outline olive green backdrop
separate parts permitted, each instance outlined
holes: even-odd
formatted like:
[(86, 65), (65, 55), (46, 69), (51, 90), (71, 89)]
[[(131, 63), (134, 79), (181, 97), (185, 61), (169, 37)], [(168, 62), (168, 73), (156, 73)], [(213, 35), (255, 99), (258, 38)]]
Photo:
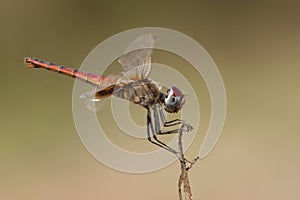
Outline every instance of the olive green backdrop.
[[(23, 64), (23, 56), (32, 56), (68, 66), (79, 66), (87, 54), (100, 42), (113, 35), (131, 28), (153, 26), (170, 28), (187, 34), (202, 44), (216, 62), (224, 79), (228, 100), (228, 113), (223, 133), (214, 151), (192, 169), (190, 176), (194, 199), (270, 199), (275, 200), (284, 199), (295, 200), (300, 198), (300, 155), (299, 129), (300, 123), (299, 65), (300, 41), (300, 5), (295, 1), (114, 1), (27, 1), (1, 0), (0, 5), (0, 57), (1, 63), (0, 92), (0, 199), (27, 200), (54, 199), (58, 200), (105, 199), (177, 199), (177, 181), (179, 173), (179, 164), (175, 163), (165, 169), (152, 173), (137, 175), (121, 173), (102, 165), (89, 154), (79, 140), (72, 117), (72, 89), (74, 80), (47, 71), (27, 69)], [(146, 140), (142, 144), (149, 145)]]

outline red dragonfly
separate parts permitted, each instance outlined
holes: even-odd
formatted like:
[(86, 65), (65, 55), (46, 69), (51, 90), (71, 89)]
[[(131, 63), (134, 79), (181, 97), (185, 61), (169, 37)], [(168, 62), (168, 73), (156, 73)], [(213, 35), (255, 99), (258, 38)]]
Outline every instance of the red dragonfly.
[(150, 142), (171, 152), (179, 156), (178, 152), (167, 145), (158, 139), (157, 135), (177, 133), (180, 129), (176, 128), (168, 131), (162, 131), (162, 127), (172, 127), (180, 124), (184, 124), (185, 131), (191, 131), (193, 127), (179, 119), (167, 121), (163, 110), (170, 113), (176, 113), (183, 107), (185, 100), (183, 93), (175, 86), (171, 87), (164, 93), (161, 86), (157, 83), (148, 78), (151, 71), (151, 57), (155, 41), (155, 37), (151, 34), (147, 34), (141, 36), (132, 42), (123, 55), (119, 58), (118, 62), (122, 65), (124, 71), (121, 72), (119, 76), (109, 76), (97, 75), (83, 72), (67, 67), (56, 65), (56, 64), (29, 57), (25, 57), (24, 62), (28, 68), (43, 68), (51, 71), (60, 73), (86, 82), (96, 87), (96, 90), (89, 91), (80, 96), (83, 99), (89, 100), (87, 106), (91, 111), (98, 111), (101, 107), (101, 103), (103, 99), (113, 95), (120, 98), (142, 106), (147, 109), (147, 137)]

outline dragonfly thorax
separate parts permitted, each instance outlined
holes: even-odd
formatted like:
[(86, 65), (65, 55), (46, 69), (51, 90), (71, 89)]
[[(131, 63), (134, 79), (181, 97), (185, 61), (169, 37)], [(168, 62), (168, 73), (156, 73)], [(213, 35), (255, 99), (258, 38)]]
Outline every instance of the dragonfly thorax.
[(155, 104), (160, 103), (160, 97), (161, 93), (157, 85), (149, 79), (145, 79), (141, 80), (133, 81), (131, 82), (122, 84), (122, 83), (118, 84), (114, 89), (113, 95), (123, 99), (125, 99), (136, 104), (138, 104), (144, 107), (150, 107)]

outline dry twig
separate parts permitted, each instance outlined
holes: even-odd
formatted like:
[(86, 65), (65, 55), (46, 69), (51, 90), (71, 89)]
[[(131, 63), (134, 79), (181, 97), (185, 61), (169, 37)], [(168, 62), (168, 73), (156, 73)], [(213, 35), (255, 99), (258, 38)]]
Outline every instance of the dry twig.
[(188, 174), (188, 172), (191, 168), (197, 161), (199, 158), (200, 157), (196, 157), (193, 161), (189, 161), (185, 158), (183, 150), (182, 139), (182, 132), (188, 130), (188, 131), (192, 129), (190, 125), (185, 123), (183, 123), (179, 131), (178, 137), (179, 157), (180, 164), (181, 168), (181, 173), (179, 177), (178, 185), (179, 199), (182, 200), (183, 200), (182, 188), (183, 186), (183, 191), (185, 199), (186, 200), (191, 200), (193, 199), (190, 185)]

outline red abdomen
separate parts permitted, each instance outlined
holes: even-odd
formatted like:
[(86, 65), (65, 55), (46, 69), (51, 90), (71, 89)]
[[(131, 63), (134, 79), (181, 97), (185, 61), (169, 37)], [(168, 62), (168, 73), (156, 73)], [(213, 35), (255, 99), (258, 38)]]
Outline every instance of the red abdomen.
[(111, 79), (110, 77), (102, 76), (97, 75), (83, 72), (67, 67), (56, 65), (56, 64), (44, 61), (34, 58), (29, 57), (25, 57), (24, 61), (27, 67), (30, 68), (42, 68), (59, 73), (69, 76), (73, 78), (77, 78), (81, 80), (91, 84), (95, 86), (95, 85), (98, 86), (104, 82), (109, 82), (114, 81), (116, 80), (105, 80), (107, 79)]

